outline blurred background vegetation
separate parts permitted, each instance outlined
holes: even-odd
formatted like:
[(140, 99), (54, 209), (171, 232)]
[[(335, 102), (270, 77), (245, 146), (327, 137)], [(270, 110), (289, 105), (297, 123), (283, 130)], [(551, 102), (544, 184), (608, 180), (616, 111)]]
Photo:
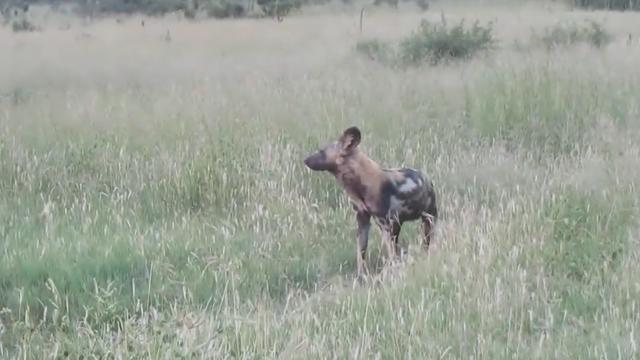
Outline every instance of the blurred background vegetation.
[[(35, 0), (1, 0), (0, 8), (5, 19), (18, 16), (28, 11), (31, 5), (47, 4), (57, 8), (64, 7), (69, 8), (81, 15), (92, 16), (97, 16), (119, 14), (129, 14), (162, 15), (174, 12), (183, 12), (186, 18), (207, 17), (223, 18), (253, 16), (284, 16), (295, 10), (305, 6), (326, 4), (331, 0), (55, 0), (51, 1)], [(640, 0), (561, 0), (571, 6), (579, 8), (592, 9), (625, 10), (638, 10), (640, 6)], [(429, 7), (429, 0), (373, 0), (371, 5), (397, 7), (399, 2), (414, 2), (420, 9), (425, 10)], [(338, 0), (345, 4), (352, 4), (357, 0)], [(516, 0), (513, 2), (523, 2), (520, 0)]]

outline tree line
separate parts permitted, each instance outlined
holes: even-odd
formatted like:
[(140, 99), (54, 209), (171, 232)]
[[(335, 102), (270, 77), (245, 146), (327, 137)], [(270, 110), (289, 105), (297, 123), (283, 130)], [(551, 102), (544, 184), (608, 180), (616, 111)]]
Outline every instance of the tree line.
[[(75, 11), (82, 15), (97, 16), (115, 14), (132, 14), (136, 13), (153, 16), (158, 16), (174, 12), (182, 12), (188, 18), (194, 18), (198, 16), (221, 18), (256, 16), (269, 16), (281, 19), (292, 11), (307, 5), (320, 5), (332, 0), (0, 0), (0, 11), (6, 23), (8, 18), (15, 17), (27, 12), (30, 6), (36, 4), (46, 4), (55, 8), (64, 5), (72, 5)], [(572, 6), (589, 9), (634, 10), (640, 9), (640, 0), (565, 0)], [(372, 6), (388, 5), (386, 6), (397, 7), (399, 1), (414, 2), (421, 10), (426, 10), (429, 5), (429, 0), (372, 0)], [(340, 0), (346, 4), (355, 0)]]

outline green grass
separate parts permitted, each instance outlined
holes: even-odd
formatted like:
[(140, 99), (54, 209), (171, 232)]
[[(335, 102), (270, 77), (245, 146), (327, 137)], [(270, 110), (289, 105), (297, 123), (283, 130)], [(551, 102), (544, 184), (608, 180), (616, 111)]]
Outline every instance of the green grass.
[[(212, 358), (603, 359), (637, 359), (640, 329), (639, 238), (640, 114), (640, 70), (632, 60), (639, 50), (615, 41), (605, 49), (585, 48), (551, 52), (534, 47), (523, 52), (500, 46), (486, 58), (422, 68), (391, 69), (352, 55), (358, 39), (348, 36), (352, 24), (347, 17), (317, 15), (291, 18), (279, 25), (257, 20), (186, 24), (158, 19), (175, 28), (175, 41), (167, 45), (156, 32), (141, 33), (105, 22), (87, 27), (96, 37), (88, 42), (46, 29), (39, 37), (20, 37), (1, 29), (0, 38), (16, 48), (0, 64), (16, 66), (14, 73), (0, 73), (0, 358)], [(385, 166), (413, 166), (424, 170), (435, 182), (442, 216), (435, 243), (427, 256), (419, 248), (419, 224), (406, 224), (400, 238), (409, 255), (404, 263), (385, 267), (379, 233), (373, 229), (369, 262), (374, 275), (369, 283), (353, 288), (355, 219), (350, 206), (331, 175), (308, 172), (302, 162), (303, 157), (353, 124), (362, 128), (364, 150)], [(497, 10), (496, 35), (500, 41), (519, 29), (525, 35), (549, 15), (528, 8), (532, 21), (514, 29), (500, 27), (516, 10)], [(409, 13), (372, 15), (368, 27), (396, 27), (396, 15), (417, 26), (420, 19)], [(478, 16), (483, 24), (495, 15), (455, 8), (447, 18)], [(611, 14), (610, 24), (634, 26), (637, 15)], [(230, 41), (218, 30), (238, 31), (237, 41)], [(308, 23), (327, 27), (322, 36), (307, 28)], [(54, 49), (64, 61), (40, 59)], [(200, 36), (216, 47), (203, 48)], [(556, 17), (585, 16), (559, 12)]]

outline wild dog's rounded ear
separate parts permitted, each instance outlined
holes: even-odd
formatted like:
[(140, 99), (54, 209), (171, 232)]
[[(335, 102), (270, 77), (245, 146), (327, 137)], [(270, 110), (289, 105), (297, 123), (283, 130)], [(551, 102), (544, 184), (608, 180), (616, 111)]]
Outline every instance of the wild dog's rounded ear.
[(358, 146), (361, 140), (361, 132), (356, 126), (346, 129), (340, 139), (344, 149), (352, 149)]

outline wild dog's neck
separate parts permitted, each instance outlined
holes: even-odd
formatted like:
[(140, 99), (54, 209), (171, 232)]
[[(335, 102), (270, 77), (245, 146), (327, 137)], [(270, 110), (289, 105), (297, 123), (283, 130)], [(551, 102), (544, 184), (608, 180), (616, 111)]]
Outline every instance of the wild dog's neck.
[(336, 169), (335, 175), (337, 179), (343, 186), (351, 198), (355, 201), (364, 205), (372, 194), (376, 193), (384, 180), (384, 174), (380, 166), (363, 153), (357, 150), (356, 152), (347, 157), (343, 163), (339, 165)]
[(346, 160), (341, 164), (337, 166), (335, 176), (340, 177), (353, 175), (364, 176), (376, 176), (382, 174), (382, 169), (376, 162), (371, 159), (364, 153), (356, 149), (355, 152), (344, 159)]

